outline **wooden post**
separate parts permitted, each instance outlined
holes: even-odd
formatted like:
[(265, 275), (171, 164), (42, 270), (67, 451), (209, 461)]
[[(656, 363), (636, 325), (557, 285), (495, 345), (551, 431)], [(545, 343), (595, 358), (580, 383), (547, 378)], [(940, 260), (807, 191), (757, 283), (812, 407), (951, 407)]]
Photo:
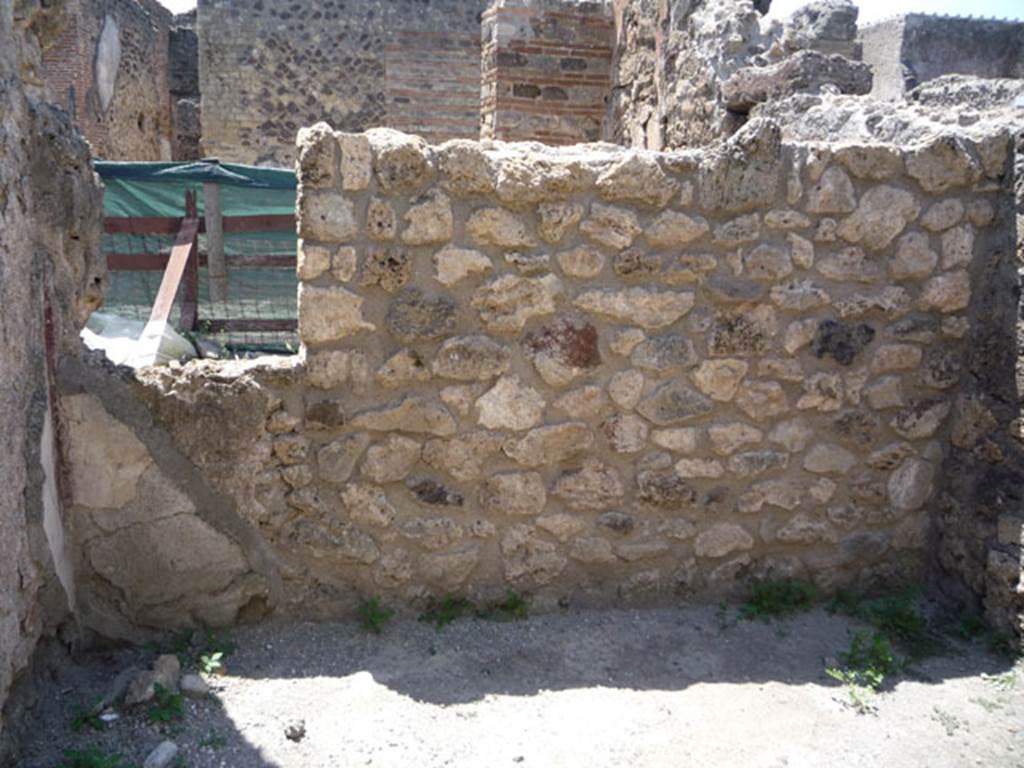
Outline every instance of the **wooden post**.
[(223, 235), (223, 219), (219, 184), (215, 182), (205, 182), (203, 186), (204, 198), (204, 212), (210, 301), (221, 302), (227, 301), (227, 276)]
[[(198, 236), (193, 238), (186, 263), (183, 277), (184, 281), (184, 295), (180, 310), (179, 325), (183, 331), (194, 331), (197, 325), (198, 319), (199, 285), (199, 269)], [(186, 191), (186, 219), (193, 220), (198, 224), (196, 195), (194, 191)]]

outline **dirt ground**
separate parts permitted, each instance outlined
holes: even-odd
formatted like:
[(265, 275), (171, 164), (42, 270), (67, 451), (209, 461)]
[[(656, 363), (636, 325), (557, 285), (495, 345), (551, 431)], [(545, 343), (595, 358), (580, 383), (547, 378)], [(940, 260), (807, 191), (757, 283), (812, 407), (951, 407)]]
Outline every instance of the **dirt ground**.
[(213, 692), (206, 700), (184, 700), (185, 719), (162, 726), (147, 724), (144, 707), (124, 712), (103, 731), (71, 728), (75, 710), (96, 700), (121, 669), (150, 664), (155, 651), (139, 649), (88, 653), (60, 671), (40, 694), (36, 734), (18, 765), (24, 768), (55, 768), (64, 750), (95, 746), (139, 767), (156, 744), (169, 737), (182, 748), (176, 766), (250, 768), (516, 766), (751, 766), (755, 768), (901, 766), (1010, 768), (1024, 766), (1024, 670), (1008, 658), (991, 655), (982, 642), (951, 641), (944, 654), (917, 663), (869, 698), (872, 713), (858, 713), (850, 704), (847, 688), (825, 674), (861, 623), (817, 609), (783, 621), (738, 620), (735, 611), (710, 606), (660, 610), (568, 611), (506, 623), (466, 618), (440, 629), (414, 620), (392, 621), (378, 637), (354, 624), (277, 623), (235, 630), (226, 675), (212, 677)]

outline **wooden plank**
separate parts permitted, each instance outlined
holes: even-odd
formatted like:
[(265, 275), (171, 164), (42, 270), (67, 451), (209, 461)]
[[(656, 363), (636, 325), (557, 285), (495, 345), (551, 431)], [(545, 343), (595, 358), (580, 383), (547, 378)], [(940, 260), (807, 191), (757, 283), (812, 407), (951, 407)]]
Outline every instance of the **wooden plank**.
[[(185, 286), (185, 292), (180, 312), (179, 325), (183, 331), (190, 331), (195, 328), (198, 318), (199, 268), (198, 261), (198, 237), (193, 237), (186, 262), (184, 274)], [(196, 193), (190, 190), (185, 192), (185, 207), (187, 219), (197, 221), (198, 230), (198, 218), (196, 202)]]
[(265, 332), (293, 332), (297, 330), (297, 320), (293, 319), (239, 318), (225, 318), (211, 319), (203, 318), (201, 330), (205, 333), (227, 332), (234, 331)]
[(159, 322), (166, 322), (173, 306), (174, 300), (188, 261), (196, 246), (196, 239), (200, 223), (195, 219), (185, 219), (178, 234), (170, 255), (167, 265), (150, 317), (150, 323)]
[(220, 184), (213, 182), (205, 182), (203, 186), (204, 212), (204, 220), (206, 235), (206, 245), (210, 300), (217, 302), (227, 301), (227, 270), (224, 253), (224, 243), (223, 220), (221, 205)]

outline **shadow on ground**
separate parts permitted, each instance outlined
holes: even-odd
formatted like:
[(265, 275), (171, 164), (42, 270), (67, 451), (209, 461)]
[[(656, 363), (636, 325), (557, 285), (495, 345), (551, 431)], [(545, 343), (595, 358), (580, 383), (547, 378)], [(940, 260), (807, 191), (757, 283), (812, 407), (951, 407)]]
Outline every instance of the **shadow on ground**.
[[(182, 765), (191, 768), (222, 766), (273, 768), (284, 765), (474, 765), (476, 757), (409, 752), (408, 745), (387, 740), (420, 739), (416, 718), (424, 717), (423, 729), (435, 728), (454, 712), (469, 719), (512, 696), (519, 715), (529, 711), (531, 698), (596, 690), (604, 702), (651, 694), (622, 705), (643, 724), (645, 701), (669, 707), (659, 692), (673, 694), (693, 688), (748, 686), (755, 692), (772, 683), (774, 691), (815, 687), (815, 708), (834, 701), (841, 710), (842, 689), (824, 673), (864, 624), (817, 609), (783, 621), (738, 620), (736, 612), (708, 606), (638, 611), (569, 611), (504, 623), (467, 617), (442, 628), (408, 619), (389, 623), (380, 636), (366, 633), (355, 624), (274, 622), (233, 631), (235, 650), (227, 659), (228, 675), (216, 681), (211, 699), (187, 702), (185, 720), (158, 728), (147, 723), (143, 712), (126, 713), (104, 732), (72, 732), (75, 707), (95, 699), (119, 670), (151, 661), (153, 653), (135, 649), (83, 654), (74, 665), (61, 670), (40, 694), (37, 721), (51, 724), (29, 743), (19, 767), (48, 768), (58, 765), (62, 749), (93, 743), (141, 764), (147, 752), (166, 737), (182, 746)], [(950, 641), (944, 653), (913, 665), (899, 680), (919, 686), (940, 686), (949, 681), (1007, 674), (1014, 662), (988, 653), (981, 644)], [(289, 747), (284, 730), (302, 721), (321, 722), (332, 707), (346, 739), (298, 762), (280, 762)], [(354, 733), (379, 730), (380, 754), (372, 737), (359, 748), (359, 762), (345, 757), (354, 740)], [(634, 755), (634, 764), (662, 765)], [(458, 733), (464, 724), (455, 719), (449, 726)], [(585, 706), (572, 717), (587, 717)]]

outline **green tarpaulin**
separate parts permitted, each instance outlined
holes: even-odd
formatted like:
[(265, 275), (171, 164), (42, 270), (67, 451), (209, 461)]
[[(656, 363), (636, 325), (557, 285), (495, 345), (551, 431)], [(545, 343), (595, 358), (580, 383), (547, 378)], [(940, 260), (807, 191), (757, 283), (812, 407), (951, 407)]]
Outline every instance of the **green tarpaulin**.
[[(203, 185), (207, 182), (218, 182), (223, 216), (295, 215), (296, 175), (290, 170), (217, 163), (95, 162), (95, 168), (105, 185), (104, 210), (106, 217), (184, 217), (186, 190), (195, 191), (198, 215), (203, 216)], [(204, 336), (203, 321), (210, 318), (277, 320), (297, 318), (295, 268), (254, 268), (232, 259), (241, 256), (280, 255), (296, 256), (297, 240), (293, 226), (279, 231), (224, 233), (224, 247), (227, 269), (227, 301), (214, 302), (210, 299), (206, 269), (200, 267), (199, 324), (195, 334)], [(157, 271), (112, 271), (105, 310), (122, 317), (141, 320), (148, 318), (163, 273)], [(103, 244), (105, 254), (169, 254), (175, 235), (133, 234), (105, 234)], [(294, 348), (297, 342), (292, 332), (232, 332), (215, 336), (218, 341), (236, 346), (281, 349)], [(199, 252), (205, 252), (205, 236), (199, 236)], [(178, 318), (176, 307), (171, 320)]]

